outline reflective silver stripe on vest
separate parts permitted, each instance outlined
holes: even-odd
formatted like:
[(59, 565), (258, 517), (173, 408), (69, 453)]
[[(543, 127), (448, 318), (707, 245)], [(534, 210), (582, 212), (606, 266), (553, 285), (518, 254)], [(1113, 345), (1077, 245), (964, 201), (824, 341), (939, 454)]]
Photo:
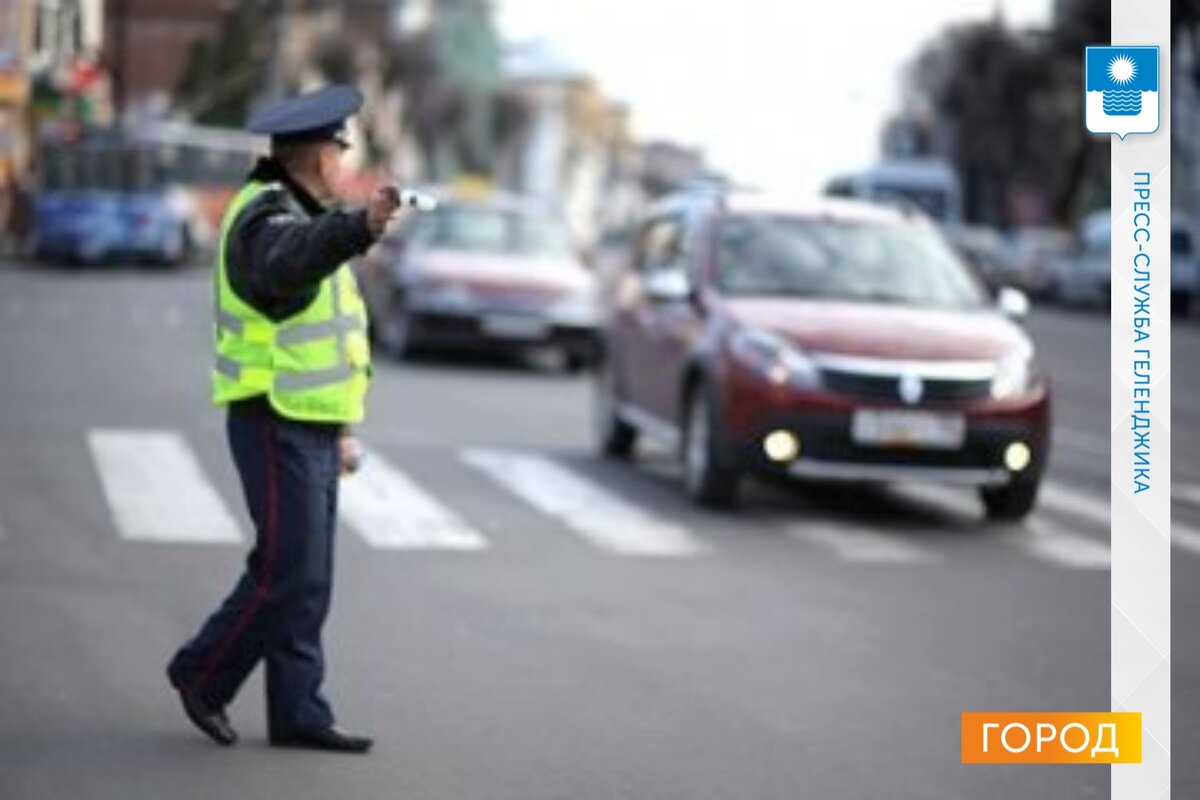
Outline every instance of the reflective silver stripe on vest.
[(241, 335), (244, 329), (244, 325), (242, 319), (234, 315), (223, 309), (218, 305), (216, 308), (216, 320), (218, 328), (225, 330), (235, 335)]
[(294, 346), (325, 338), (339, 336), (346, 332), (354, 331), (357, 326), (357, 318), (347, 315), (342, 315), (329, 320), (313, 323), (301, 324), (281, 329), (276, 337), (276, 344), (283, 346)]
[(274, 384), (275, 390), (283, 392), (292, 392), (323, 387), (329, 385), (339, 384), (348, 380), (354, 375), (354, 369), (347, 363), (340, 363), (333, 367), (301, 373), (290, 373), (277, 375)]
[[(296, 392), (342, 383), (353, 378), (356, 372), (349, 360), (348, 336), (362, 328), (358, 315), (343, 313), (341, 298), (342, 285), (347, 276), (340, 270), (334, 274), (331, 288), (333, 318), (319, 322), (303, 323), (277, 329), (273, 344), (280, 346), (293, 346), (327, 338), (335, 338), (337, 361), (334, 366), (325, 369), (294, 373), (279, 374), (274, 377), (273, 389), (282, 392)], [(244, 335), (248, 327), (246, 321), (221, 308), (218, 301), (215, 310), (217, 327), (234, 335)], [(242, 380), (244, 367), (229, 356), (217, 355), (215, 369), (217, 373), (235, 381)]]
[[(345, 279), (345, 269), (339, 269), (333, 282), (333, 312), (336, 319), (344, 318), (341, 302), (342, 285)], [(349, 360), (347, 336), (349, 329), (339, 334), (337, 343), (339, 363), (349, 365)]]
[(238, 380), (241, 376), (241, 365), (233, 359), (226, 356), (218, 355), (216, 359), (215, 369), (220, 374), (233, 380)]

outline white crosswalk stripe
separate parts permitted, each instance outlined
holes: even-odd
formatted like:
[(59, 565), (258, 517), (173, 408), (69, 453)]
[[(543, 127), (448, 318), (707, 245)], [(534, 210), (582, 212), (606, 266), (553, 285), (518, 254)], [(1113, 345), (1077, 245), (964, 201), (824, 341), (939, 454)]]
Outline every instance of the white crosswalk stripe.
[[(1034, 516), (1004, 532), (1000, 538), (1005, 544), (1037, 559), (1072, 569), (1108, 569), (1111, 565), (1111, 550), (1103, 541), (1076, 533), (1042, 518)], [(914, 485), (903, 489), (903, 494), (918, 498), (923, 502), (942, 507), (955, 515), (981, 518), (982, 507), (974, 498), (960, 489), (937, 485)], [(1073, 510), (1082, 507), (1080, 498), (1072, 496)]]
[[(1108, 497), (1086, 494), (1059, 483), (1049, 482), (1043, 485), (1040, 501), (1048, 507), (1089, 520), (1101, 527), (1107, 532), (1111, 525), (1110, 501)], [(1172, 519), (1172, 545), (1193, 554), (1200, 554), (1200, 530), (1177, 519)]]
[(1045, 481), (1039, 491), (1038, 501), (1040, 505), (1093, 523), (1107, 531), (1111, 524), (1110, 501), (1108, 497), (1097, 494), (1085, 493), (1055, 481)]
[(1182, 483), (1176, 482), (1172, 487), (1172, 498), (1175, 502), (1185, 504), (1196, 507), (1200, 507), (1200, 484), (1192, 483)]
[(464, 451), (461, 455), (464, 462), (483, 471), (504, 487), (541, 512), (556, 519), (598, 548), (621, 555), (634, 556), (678, 557), (696, 555), (708, 549), (684, 528), (661, 520), (649, 512), (621, 498), (582, 475), (545, 457), (525, 452), (476, 449)]
[(927, 565), (941, 563), (941, 556), (930, 549), (857, 525), (811, 521), (794, 523), (787, 526), (787, 535), (791, 538), (829, 550), (843, 560), (861, 563)]
[(123, 538), (131, 540), (200, 543), (233, 543), (242, 539), (239, 527), (225, 503), (207, 478), (185, 440), (175, 431), (97, 429), (89, 432), (88, 441), (116, 527)]
[[(244, 537), (236, 518), (211, 482), (185, 439), (177, 431), (96, 429), (88, 433), (88, 442), (116, 528), (123, 539), (162, 542), (239, 543)], [(602, 551), (623, 556), (684, 557), (709, 552), (711, 547), (678, 522), (624, 498), (594, 477), (533, 451), (478, 448), (459, 451), (459, 460), (489, 476), (494, 483)], [(490, 548), (490, 542), (442, 495), (421, 485), (379, 452), (370, 452), (360, 473), (343, 481), (340, 490), (340, 515), (344, 524), (374, 549), (477, 552)], [(1059, 482), (1046, 481), (1034, 516), (989, 538), (1046, 563), (1073, 569), (1107, 569), (1112, 561), (1106, 538), (1109, 522), (1107, 498)], [(849, 563), (896, 565), (945, 564), (946, 554), (926, 541), (917, 542), (869, 524), (826, 518), (785, 520), (780, 525), (789, 539), (824, 550)], [(915, 484), (898, 487), (896, 493), (977, 523), (983, 516), (981, 503), (972, 492), (949, 486)], [(1174, 546), (1200, 555), (1200, 531), (1176, 520), (1172, 532)], [(1071, 530), (1072, 520), (1081, 524), (1089, 535)]]
[(339, 493), (339, 509), (342, 517), (371, 546), (383, 549), (418, 549), (464, 551), (476, 551), (488, 548), (488, 541), (459, 515), (436, 499), (380, 454), (368, 451), (361, 472), (343, 480)]
[(1006, 532), (1002, 540), (1009, 546), (1043, 560), (1056, 563), (1067, 568), (1105, 570), (1111, 569), (1111, 549), (1099, 541), (1063, 530), (1040, 519), (1027, 519), (1019, 529)]
[(1171, 533), (1172, 545), (1177, 547), (1190, 553), (1200, 555), (1200, 531), (1192, 527), (1177, 521), (1172, 521), (1172, 528)]

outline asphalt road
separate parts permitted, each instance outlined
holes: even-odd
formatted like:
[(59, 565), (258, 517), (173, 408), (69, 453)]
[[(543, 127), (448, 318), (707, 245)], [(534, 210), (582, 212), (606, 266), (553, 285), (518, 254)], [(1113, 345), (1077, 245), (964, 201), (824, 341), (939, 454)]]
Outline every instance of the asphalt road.
[[(189, 727), (161, 673), (167, 657), (228, 589), (239, 570), (248, 532), (218, 413), (208, 404), (210, 286), (204, 270), (74, 272), (0, 266), (0, 798), (363, 798), (533, 800), (760, 798), (996, 799), (1107, 797), (1106, 767), (984, 767), (959, 764), (959, 713), (965, 710), (1101, 710), (1109, 708), (1108, 453), (1108, 332), (1104, 317), (1039, 308), (1029, 322), (1057, 386), (1056, 446), (1043, 503), (1026, 525), (988, 528), (971, 493), (942, 491), (817, 492), (755, 485), (739, 514), (709, 514), (689, 507), (667, 455), (647, 452), (634, 467), (601, 461), (591, 452), (588, 380), (520, 366), (454, 360), (380, 365), (363, 436), (371, 450), (365, 471), (345, 484), (334, 612), (327, 630), (331, 696), (343, 724), (376, 734), (376, 750), (364, 758), (268, 749), (260, 681), (256, 675), (230, 712), (243, 740), (230, 751), (211, 746)], [(1200, 705), (1200, 637), (1190, 623), (1200, 613), (1200, 561), (1193, 542), (1175, 549), (1175, 797), (1200, 796), (1200, 767), (1181, 755), (1196, 751), (1200, 736), (1184, 724)], [(1181, 494), (1200, 504), (1200, 468), (1191, 398), (1200, 397), (1200, 375), (1174, 371), (1176, 474)], [(1173, 343), (1178, 365), (1200, 356), (1200, 328), (1182, 324)], [(1175, 521), (1200, 532), (1200, 507), (1180, 502)]]

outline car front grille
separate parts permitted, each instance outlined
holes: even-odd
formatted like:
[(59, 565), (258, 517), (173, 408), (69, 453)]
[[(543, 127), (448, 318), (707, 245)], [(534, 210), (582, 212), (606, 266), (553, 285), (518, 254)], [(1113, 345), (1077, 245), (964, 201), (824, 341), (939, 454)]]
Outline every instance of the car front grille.
[[(825, 368), (822, 372), (823, 384), (829, 391), (858, 398), (877, 400), (902, 400), (899, 376), (868, 374)], [(921, 380), (921, 392), (917, 403), (967, 401), (985, 398), (991, 393), (991, 381), (985, 379), (923, 378)]]

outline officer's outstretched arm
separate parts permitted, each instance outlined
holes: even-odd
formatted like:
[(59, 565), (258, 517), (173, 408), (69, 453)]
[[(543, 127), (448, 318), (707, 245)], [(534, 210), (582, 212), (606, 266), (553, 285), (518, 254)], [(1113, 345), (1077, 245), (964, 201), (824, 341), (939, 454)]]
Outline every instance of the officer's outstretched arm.
[(272, 295), (283, 296), (312, 289), (349, 259), (366, 251), (375, 240), (367, 224), (366, 212), (330, 212), (311, 219), (287, 209), (264, 209), (246, 219), (240, 227), (239, 237), (257, 278), (262, 280)]

